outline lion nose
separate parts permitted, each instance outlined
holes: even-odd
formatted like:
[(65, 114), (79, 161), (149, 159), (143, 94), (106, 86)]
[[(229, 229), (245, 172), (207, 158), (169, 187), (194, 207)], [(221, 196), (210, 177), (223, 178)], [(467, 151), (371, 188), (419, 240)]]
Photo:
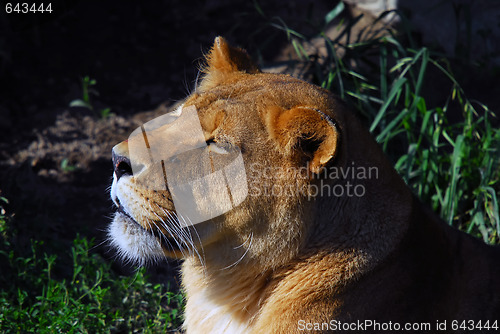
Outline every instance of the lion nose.
[(112, 154), (112, 161), (114, 166), (114, 170), (117, 180), (120, 179), (121, 176), (126, 175), (132, 175), (133, 173), (130, 160), (127, 156), (120, 154), (113, 147)]

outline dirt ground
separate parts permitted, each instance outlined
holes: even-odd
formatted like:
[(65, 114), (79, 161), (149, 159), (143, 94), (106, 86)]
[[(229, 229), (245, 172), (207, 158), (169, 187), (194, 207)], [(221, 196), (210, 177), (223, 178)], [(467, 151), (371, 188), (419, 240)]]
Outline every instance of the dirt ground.
[[(188, 94), (195, 82), (198, 63), (218, 34), (246, 48), (263, 64), (276, 60), (286, 46), (286, 35), (266, 23), (274, 16), (282, 17), (291, 27), (303, 32), (309, 29), (303, 22), (321, 20), (333, 4), (327, 0), (259, 2), (259, 9), (252, 1), (210, 0), (150, 2), (146, 4), (133, 1), (107, 2), (95, 1), (52, 1), (53, 14), (7, 14), (2, 11), (0, 15), (0, 193), (10, 200), (7, 212), (15, 212), (16, 243), (28, 245), (30, 239), (41, 239), (49, 243), (54, 241), (67, 251), (77, 234), (96, 239), (96, 251), (112, 259), (113, 253), (105, 245), (105, 231), (113, 211), (108, 192), (112, 177), (111, 146), (127, 138), (128, 134), (143, 122), (161, 113)], [(69, 105), (71, 101), (82, 98), (81, 79), (86, 75), (98, 82), (93, 88), (97, 93), (90, 96), (95, 111)], [(173, 261), (166, 265), (151, 269), (156, 276), (172, 278), (178, 264)], [(494, 93), (478, 89), (478, 100), (499, 104)], [(492, 78), (472, 77), (468, 84), (474, 86), (478, 81), (491, 88), (494, 82)], [(109, 107), (113, 115), (103, 119), (98, 111)], [(128, 271), (117, 264), (115, 270)], [(258, 9), (267, 14), (262, 16)]]

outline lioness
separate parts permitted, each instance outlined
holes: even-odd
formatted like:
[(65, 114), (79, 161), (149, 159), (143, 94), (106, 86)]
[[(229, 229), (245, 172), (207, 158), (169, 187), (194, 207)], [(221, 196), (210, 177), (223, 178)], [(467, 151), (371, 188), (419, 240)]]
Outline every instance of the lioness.
[[(110, 195), (118, 208), (109, 230), (110, 240), (125, 258), (139, 262), (166, 257), (183, 258), (182, 281), (187, 298), (184, 327), (187, 333), (322, 333), (344, 330), (364, 332), (395, 331), (460, 332), (473, 328), (479, 323), (500, 326), (500, 251), (450, 227), (417, 200), (393, 168), (369, 133), (338, 98), (325, 90), (287, 75), (262, 73), (242, 49), (231, 47), (219, 36), (208, 54), (204, 77), (194, 93), (174, 112), (166, 115), (170, 120), (150, 127), (144, 126), (125, 141), (113, 147), (114, 177)], [(192, 186), (182, 201), (174, 194), (183, 178), (189, 179)], [(196, 175), (217, 175), (212, 183), (196, 183)], [(232, 161), (241, 162), (242, 169), (222, 172)], [(195, 123), (175, 122), (188, 114), (198, 119)], [(177, 163), (178, 169), (169, 167), (169, 163)]]

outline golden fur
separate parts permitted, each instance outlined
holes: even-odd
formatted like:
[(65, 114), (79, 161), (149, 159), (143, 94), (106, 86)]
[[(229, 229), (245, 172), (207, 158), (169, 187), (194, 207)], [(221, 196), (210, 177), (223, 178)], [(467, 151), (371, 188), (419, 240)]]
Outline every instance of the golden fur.
[[(451, 332), (451, 320), (498, 320), (500, 316), (500, 251), (448, 226), (418, 202), (392, 167), (368, 132), (338, 98), (323, 89), (286, 75), (261, 73), (243, 50), (229, 46), (223, 38), (217, 38), (207, 60), (205, 75), (196, 92), (187, 98), (181, 108), (196, 107), (206, 141), (239, 147), (242, 153), (248, 181), (248, 197), (239, 205), (227, 213), (194, 226), (180, 227), (172, 216), (174, 208), (167, 192), (140, 186), (131, 173), (127, 142), (120, 143), (112, 150), (115, 169), (112, 198), (120, 208), (110, 228), (110, 239), (126, 258), (142, 262), (146, 259), (168, 257), (183, 257), (182, 280), (187, 298), (184, 326), (188, 334), (213, 333), (221, 334), (302, 333), (306, 323), (316, 333), (333, 331), (330, 321), (352, 322), (367, 320), (402, 323), (448, 321), (447, 332)], [(146, 174), (150, 168), (146, 157), (138, 157)], [(337, 195), (318, 193), (318, 189), (328, 190), (337, 186)], [(349, 186), (357, 186), (358, 195), (347, 196)], [(377, 332), (372, 327), (362, 332)], [(176, 150), (175, 144), (164, 149)]]

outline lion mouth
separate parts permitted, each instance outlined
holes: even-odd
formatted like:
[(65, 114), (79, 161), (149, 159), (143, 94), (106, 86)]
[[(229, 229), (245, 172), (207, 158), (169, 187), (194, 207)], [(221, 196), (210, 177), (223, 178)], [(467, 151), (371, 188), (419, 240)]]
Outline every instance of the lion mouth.
[(140, 227), (144, 229), (142, 225), (137, 222), (124, 208), (120, 203), (117, 210), (118, 213), (120, 213), (130, 220), (132, 222), (140, 226)]
[(151, 234), (151, 236), (155, 237), (164, 249), (167, 249), (175, 251), (180, 251), (180, 245), (178, 241), (174, 238), (170, 236), (165, 235), (160, 229), (161, 228), (156, 228), (148, 229), (138, 222), (126, 211), (124, 207), (120, 204), (116, 212), (122, 215), (131, 223), (138, 227), (142, 230)]

